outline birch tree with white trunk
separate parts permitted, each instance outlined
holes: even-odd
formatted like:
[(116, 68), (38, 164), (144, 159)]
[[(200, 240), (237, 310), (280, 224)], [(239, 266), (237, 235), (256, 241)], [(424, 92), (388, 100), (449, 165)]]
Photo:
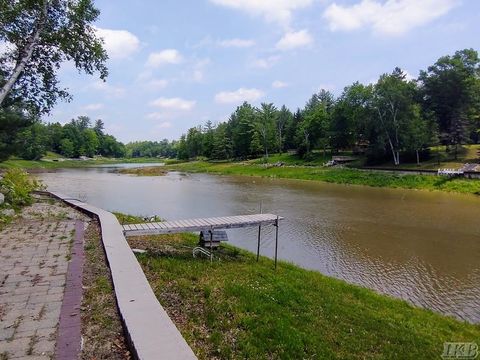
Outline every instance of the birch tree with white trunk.
[(60, 88), (57, 73), (62, 63), (68, 61), (72, 62), (77, 69), (91, 75), (97, 71), (101, 79), (105, 79), (108, 73), (105, 63), (107, 59), (107, 54), (103, 47), (103, 40), (97, 37), (93, 22), (99, 17), (99, 10), (95, 8), (92, 0), (39, 0), (35, 1), (27, 0), (0, 0), (0, 43), (5, 50), (0, 55), (0, 107), (4, 108), (20, 100), (38, 113), (48, 113), (59, 98), (68, 100), (70, 96), (65, 89)]
[(394, 165), (398, 166), (400, 163), (400, 153), (406, 146), (405, 135), (409, 129), (408, 124), (411, 119), (414, 102), (415, 84), (406, 80), (406, 76), (401, 69), (397, 68), (390, 74), (383, 74), (375, 85), (374, 90), (373, 106), (377, 115), (381, 129), (384, 134), (393, 158)]

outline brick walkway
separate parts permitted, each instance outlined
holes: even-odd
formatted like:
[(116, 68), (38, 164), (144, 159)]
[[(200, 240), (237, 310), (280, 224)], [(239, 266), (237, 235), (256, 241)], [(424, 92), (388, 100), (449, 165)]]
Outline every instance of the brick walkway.
[(23, 210), (22, 215), (0, 232), (0, 360), (15, 359), (52, 359), (54, 354), (57, 331), (65, 284), (76, 218), (87, 222), (89, 219), (74, 210), (58, 203), (39, 202)]

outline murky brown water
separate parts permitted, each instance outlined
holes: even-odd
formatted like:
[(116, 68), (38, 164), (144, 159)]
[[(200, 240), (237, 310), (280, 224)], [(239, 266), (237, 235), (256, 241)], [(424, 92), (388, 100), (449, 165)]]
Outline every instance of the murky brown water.
[[(401, 298), (418, 305), (473, 322), (480, 322), (480, 199), (472, 196), (417, 191), (348, 186), (303, 181), (275, 180), (246, 177), (213, 176), (204, 174), (184, 175), (172, 173), (164, 177), (138, 177), (113, 173), (106, 169), (68, 169), (50, 173), (39, 174), (49, 188), (78, 198), (106, 209), (139, 215), (157, 214), (168, 219), (246, 214), (257, 212), (261, 200), (265, 212), (275, 213), (285, 217), (280, 227), (279, 256), (302, 266)], [(255, 251), (256, 247), (256, 229), (231, 231), (229, 236), (233, 244)], [(273, 229), (265, 229), (261, 254), (273, 255)]]

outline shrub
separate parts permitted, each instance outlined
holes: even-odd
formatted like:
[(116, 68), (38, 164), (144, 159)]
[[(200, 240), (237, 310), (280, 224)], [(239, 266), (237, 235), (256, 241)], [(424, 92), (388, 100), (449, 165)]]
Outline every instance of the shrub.
[(33, 199), (31, 195), (32, 191), (42, 188), (42, 186), (40, 182), (32, 178), (23, 170), (17, 168), (13, 168), (8, 170), (4, 173), (3, 178), (0, 182), (0, 190), (5, 196), (5, 201), (15, 208), (22, 206), (31, 204)]

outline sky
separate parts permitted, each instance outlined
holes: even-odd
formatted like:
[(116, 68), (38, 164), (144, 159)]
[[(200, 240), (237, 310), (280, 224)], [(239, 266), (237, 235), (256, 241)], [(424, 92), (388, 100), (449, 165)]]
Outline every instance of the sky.
[(99, 36), (103, 38), (109, 57), (108, 63), (109, 75), (105, 83), (97, 77), (80, 74), (70, 63), (62, 66), (59, 75), (62, 84), (73, 96), (71, 103), (59, 103), (45, 121), (65, 123), (80, 115), (88, 115), (92, 120), (103, 119), (107, 131), (123, 142), (146, 140), (177, 139), (191, 127), (210, 121), (216, 123), (227, 120), (236, 107), (245, 101), (258, 105), (263, 102), (274, 103), (278, 108), (284, 104), (292, 110), (303, 106), (311, 95), (323, 88), (338, 94), (355, 81), (366, 83), (375, 82), (381, 74), (390, 72), (397, 66), (414, 78), (440, 57), (465, 48), (480, 50), (480, 0), (181, 0), (144, 1), (118, 0), (98, 0), (94, 3), (102, 12), (95, 25)]

